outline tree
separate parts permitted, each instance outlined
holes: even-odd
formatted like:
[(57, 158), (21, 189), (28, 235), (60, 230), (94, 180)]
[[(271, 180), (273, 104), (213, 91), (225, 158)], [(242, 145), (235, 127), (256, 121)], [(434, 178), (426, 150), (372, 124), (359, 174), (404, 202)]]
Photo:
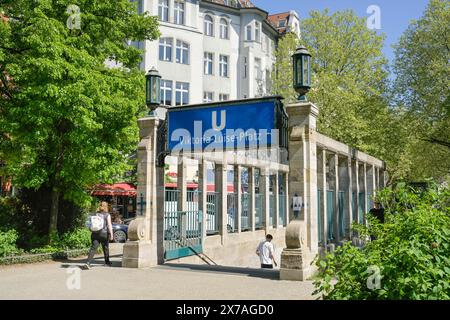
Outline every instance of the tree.
[[(78, 0), (79, 17), (73, 0), (44, 0), (38, 1), (16, 0), (0, 0), (0, 9), (9, 20), (0, 20), (0, 71), (1, 77), (0, 120), (1, 135), (10, 137), (6, 145), (15, 152), (5, 152), (8, 172), (14, 175), (16, 184), (26, 188), (50, 187), (51, 193), (49, 235), (57, 232), (60, 196), (80, 205), (86, 204), (89, 200), (86, 188), (101, 181), (107, 182), (121, 175), (127, 167), (127, 157), (135, 148), (138, 138), (136, 121), (144, 101), (144, 78), (138, 67), (143, 52), (128, 44), (130, 40), (136, 41), (153, 40), (159, 36), (157, 18), (138, 14), (136, 4), (126, 0), (109, 1), (91, 0)], [(81, 22), (79, 30), (77, 26), (77, 20)]]
[(275, 93), (284, 97), (285, 99), (285, 103), (292, 103), (296, 101), (298, 95), (293, 88), (293, 70), (292, 59), (291, 57), (300, 43), (298, 36), (294, 33), (288, 33), (278, 41), (278, 45), (275, 51), (275, 57), (276, 61), (271, 75), (272, 85), (272, 89)]
[(431, 0), (422, 18), (417, 21), (413, 21), (400, 39), (395, 49), (394, 71), (396, 75), (394, 90), (397, 105), (405, 109), (404, 121), (411, 124), (410, 135), (411, 139), (409, 156), (414, 163), (409, 179), (421, 179), (432, 177), (441, 179), (450, 173), (450, 97), (449, 93), (450, 81), (449, 75), (450, 67), (450, 5), (448, 1), (440, 0)]
[(309, 18), (302, 21), (302, 40), (312, 54), (313, 88), (309, 96), (310, 100), (317, 104), (320, 109), (318, 124), (319, 131), (343, 142), (365, 151), (369, 149), (369, 142), (378, 121), (377, 117), (383, 115), (387, 109), (387, 104), (383, 95), (386, 90), (387, 83), (386, 60), (382, 53), (384, 37), (371, 30), (367, 29), (365, 19), (357, 17), (353, 11), (341, 11), (329, 15), (328, 10), (322, 12), (312, 11)]

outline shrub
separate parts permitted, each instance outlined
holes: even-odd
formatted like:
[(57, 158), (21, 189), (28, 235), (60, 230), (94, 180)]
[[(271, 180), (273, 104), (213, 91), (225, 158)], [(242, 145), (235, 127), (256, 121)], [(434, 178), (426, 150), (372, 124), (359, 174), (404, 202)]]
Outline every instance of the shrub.
[(61, 238), (60, 241), (59, 245), (61, 248), (70, 249), (83, 249), (88, 248), (91, 244), (91, 233), (88, 229), (84, 228), (78, 228), (74, 230), (75, 231), (65, 233)]
[(0, 257), (3, 257), (12, 255), (16, 254), (20, 252), (16, 245), (16, 242), (18, 238), (18, 233), (13, 229), (6, 231), (0, 231)]
[[(339, 248), (332, 254), (325, 255), (325, 259), (316, 262), (319, 268), (319, 277), (315, 282), (316, 294), (320, 293), (324, 299), (450, 299), (450, 191), (448, 187), (444, 188), (433, 187), (426, 191), (419, 193), (401, 184), (398, 188), (384, 190), (378, 195), (378, 199), (383, 203), (386, 210), (385, 224), (379, 224), (376, 219), (370, 219), (368, 227), (360, 225), (356, 228), (362, 236), (375, 236), (376, 240), (371, 241), (360, 249), (355, 247), (349, 242)], [(376, 281), (378, 277), (379, 287)]]

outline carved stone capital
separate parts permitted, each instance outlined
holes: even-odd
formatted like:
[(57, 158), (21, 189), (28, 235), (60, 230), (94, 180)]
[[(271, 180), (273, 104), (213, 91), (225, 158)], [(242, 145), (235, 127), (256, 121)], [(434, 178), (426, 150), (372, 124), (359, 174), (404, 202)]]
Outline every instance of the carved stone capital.
[(145, 221), (144, 217), (140, 217), (135, 219), (130, 223), (128, 230), (128, 237), (130, 241), (140, 241), (145, 239), (146, 230)]

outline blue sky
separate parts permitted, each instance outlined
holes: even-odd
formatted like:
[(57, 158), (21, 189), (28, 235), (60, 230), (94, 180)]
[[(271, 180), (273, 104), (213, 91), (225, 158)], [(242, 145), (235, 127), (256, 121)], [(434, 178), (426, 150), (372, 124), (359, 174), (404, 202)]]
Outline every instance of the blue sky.
[(428, 3), (428, 0), (280, 0), (251, 0), (255, 5), (269, 12), (270, 14), (288, 11), (293, 9), (299, 13), (301, 19), (308, 16), (311, 10), (322, 10), (328, 7), (331, 12), (348, 9), (353, 9), (359, 16), (366, 17), (370, 16), (366, 12), (369, 5), (377, 5), (381, 11), (381, 32), (386, 34), (384, 53), (390, 61), (393, 57), (393, 50), (391, 46), (396, 43), (412, 19), (417, 19), (421, 17)]

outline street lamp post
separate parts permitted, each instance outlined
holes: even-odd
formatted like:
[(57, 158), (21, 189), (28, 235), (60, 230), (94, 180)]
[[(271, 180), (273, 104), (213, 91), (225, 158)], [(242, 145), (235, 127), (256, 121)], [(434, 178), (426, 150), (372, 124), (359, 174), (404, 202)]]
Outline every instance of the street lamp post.
[(307, 101), (306, 95), (309, 91), (311, 87), (311, 55), (308, 51), (305, 46), (300, 46), (292, 56), (293, 62), (293, 84), (295, 91), (299, 94), (298, 101)]
[(158, 71), (153, 67), (146, 75), (146, 104), (149, 109), (149, 114), (152, 114), (160, 105), (161, 98), (160, 95), (161, 87), (160, 85), (161, 81), (161, 77)]

